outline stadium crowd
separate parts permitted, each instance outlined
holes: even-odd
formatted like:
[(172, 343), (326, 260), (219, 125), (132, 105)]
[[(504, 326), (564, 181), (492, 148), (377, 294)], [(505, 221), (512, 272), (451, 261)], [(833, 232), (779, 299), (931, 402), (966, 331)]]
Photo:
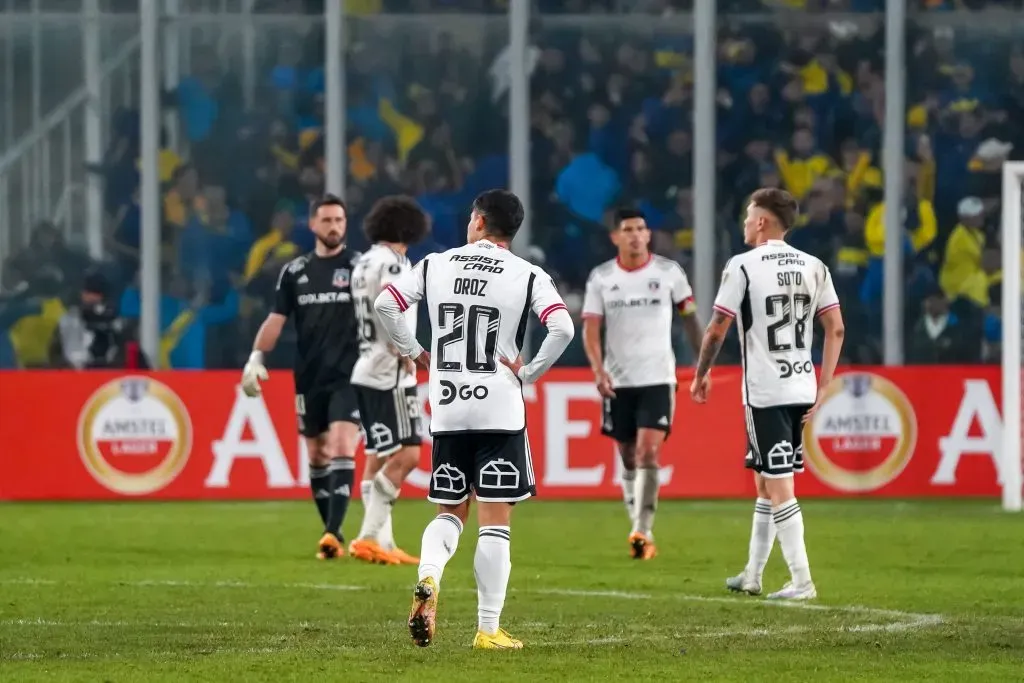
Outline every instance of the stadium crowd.
[[(322, 34), (316, 32), (266, 42), (254, 104), (247, 109), (237, 65), (206, 45), (194, 49), (190, 71), (163, 101), (178, 112), (185, 145), (161, 149), (162, 213), (162, 337), (159, 358), (141, 359), (134, 340), (139, 303), (138, 111), (124, 109), (112, 120), (107, 153), (91, 170), (102, 176), (109, 227), (106, 262), (92, 263), (45, 220), (34, 227), (32, 244), (6, 262), (0, 290), (0, 367), (85, 367), (146, 363), (159, 368), (238, 368), (245, 360), (256, 324), (264, 318), (281, 264), (313, 246), (305, 223), (309, 202), (324, 191), (324, 86)], [(720, 259), (742, 248), (739, 227), (747, 197), (757, 186), (782, 186), (801, 200), (801, 215), (789, 241), (830, 263), (848, 320), (847, 362), (880, 361), (884, 198), (881, 160), (884, 77), (883, 22), (845, 17), (789, 26), (793, 11), (877, 12), (878, 0), (720, 0), (717, 110), (717, 210)], [(531, 204), (535, 259), (553, 273), (575, 318), (579, 315), (586, 272), (611, 254), (606, 228), (611, 209), (626, 203), (642, 209), (653, 231), (656, 251), (691, 266), (693, 238), (692, 140), (692, 37), (681, 29), (579, 24), (541, 15), (531, 31)], [(906, 40), (908, 65), (905, 170), (906, 360), (915, 363), (996, 362), (1000, 336), (1000, 166), (1005, 159), (1024, 159), (1024, 43), (992, 38), (963, 21), (912, 23)], [(397, 192), (414, 196), (433, 218), (433, 235), (410, 254), (414, 258), (463, 243), (468, 206), (478, 191), (508, 184), (506, 21), (489, 15), (472, 19), (479, 31), (415, 30), (372, 21), (374, 12), (498, 12), (508, 5), (498, 0), (351, 0), (346, 82), (349, 245), (365, 249), (359, 221), (377, 198)], [(540, 2), (542, 13), (622, 9), (665, 15), (691, 9), (693, 2), (662, 0)], [(1021, 1), (918, 0), (916, 11), (1021, 7)], [(321, 12), (322, 2), (259, 2), (256, 10)], [(578, 336), (561, 363), (586, 365)], [(270, 365), (288, 366), (291, 350), (283, 343)], [(729, 12), (762, 13), (733, 22)]]

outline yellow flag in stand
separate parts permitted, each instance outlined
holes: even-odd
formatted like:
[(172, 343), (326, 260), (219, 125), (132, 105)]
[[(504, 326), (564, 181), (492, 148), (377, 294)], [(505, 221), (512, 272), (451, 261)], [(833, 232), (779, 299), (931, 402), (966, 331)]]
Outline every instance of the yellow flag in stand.
[(424, 137), (424, 131), (423, 127), (410, 118), (398, 112), (391, 101), (386, 98), (381, 98), (378, 104), (378, 113), (384, 123), (394, 132), (399, 159), (403, 164), (407, 159), (409, 154)]

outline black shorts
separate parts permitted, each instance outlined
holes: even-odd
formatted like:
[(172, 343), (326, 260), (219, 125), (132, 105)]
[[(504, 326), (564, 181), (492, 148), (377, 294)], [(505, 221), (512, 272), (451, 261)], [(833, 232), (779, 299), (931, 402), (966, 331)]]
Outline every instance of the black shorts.
[(748, 437), (748, 451), (744, 465), (768, 478), (780, 478), (804, 471), (802, 438), (803, 430), (802, 420), (810, 405), (791, 405), (763, 408), (745, 407), (746, 428)]
[(296, 411), (298, 418), (299, 431), (305, 438), (315, 438), (328, 431), (330, 424), (337, 422), (349, 422), (359, 425), (359, 412), (354, 390), (349, 384), (327, 391), (318, 391), (296, 395)]
[(434, 436), (431, 459), (432, 473), (427, 500), (440, 504), (455, 505), (467, 500), (472, 490), (478, 500), (484, 502), (518, 502), (536, 494), (534, 473), (527, 436), (525, 431), (512, 433), (465, 433)]
[(381, 457), (388, 457), (405, 446), (417, 446), (421, 444), (417, 387), (397, 388), (390, 390), (382, 390), (358, 386), (354, 386), (361, 421), (366, 438), (365, 454)]
[(638, 429), (643, 428), (665, 431), (667, 437), (671, 430), (675, 407), (674, 403), (676, 384), (664, 384), (638, 387), (615, 388), (615, 398), (603, 398), (602, 433), (620, 443), (631, 443), (635, 440)]

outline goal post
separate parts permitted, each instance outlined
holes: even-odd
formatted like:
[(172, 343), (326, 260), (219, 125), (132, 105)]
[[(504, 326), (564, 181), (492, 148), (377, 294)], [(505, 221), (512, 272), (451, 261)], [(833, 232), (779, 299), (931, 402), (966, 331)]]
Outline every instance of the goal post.
[(1002, 329), (1001, 352), (1003, 415), (1002, 462), (1002, 508), (1009, 511), (1021, 511), (1024, 461), (1022, 457), (1022, 360), (1021, 356), (1022, 324), (1021, 265), (1022, 233), (1024, 229), (1024, 162), (1006, 162), (1003, 167), (1001, 240), (1002, 244)]

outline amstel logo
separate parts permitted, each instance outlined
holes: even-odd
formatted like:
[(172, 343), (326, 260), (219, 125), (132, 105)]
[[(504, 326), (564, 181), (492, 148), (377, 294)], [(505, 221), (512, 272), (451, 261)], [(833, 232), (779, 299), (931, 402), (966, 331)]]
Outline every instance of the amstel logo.
[(837, 490), (857, 493), (877, 490), (895, 479), (903, 470), (912, 457), (917, 437), (917, 424), (913, 408), (906, 396), (895, 384), (880, 376), (868, 373), (852, 373), (836, 377), (829, 386), (822, 405), (804, 431), (804, 452), (806, 460), (820, 480)]
[(178, 476), (189, 458), (192, 442), (192, 427), (188, 413), (178, 396), (163, 383), (147, 377), (129, 376), (110, 381), (98, 389), (85, 404), (80, 415), (78, 425), (78, 444), (80, 456), (91, 475), (109, 490), (129, 496), (146, 495), (163, 489)]

